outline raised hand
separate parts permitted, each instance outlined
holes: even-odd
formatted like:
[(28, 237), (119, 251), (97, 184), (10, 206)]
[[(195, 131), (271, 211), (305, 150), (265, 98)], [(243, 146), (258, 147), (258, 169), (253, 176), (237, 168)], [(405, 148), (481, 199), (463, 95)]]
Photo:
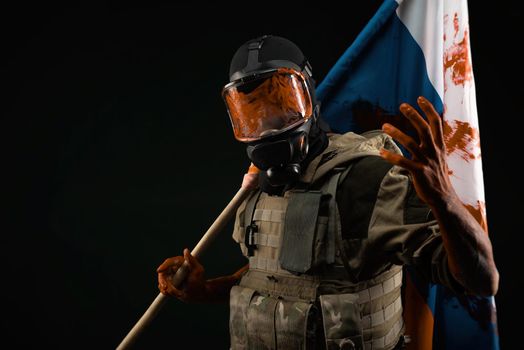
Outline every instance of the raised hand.
[(446, 149), (444, 141), (441, 118), (431, 103), (423, 97), (418, 97), (417, 102), (427, 118), (427, 122), (410, 104), (404, 103), (400, 106), (400, 110), (415, 128), (419, 137), (419, 143), (396, 127), (387, 123), (382, 126), (383, 131), (392, 137), (405, 147), (412, 154), (412, 159), (381, 149), (381, 156), (392, 164), (400, 166), (406, 169), (412, 174), (414, 186), (419, 197), (429, 205), (434, 206), (445, 204), (447, 200), (456, 196), (449, 177), (449, 170), (446, 161)]

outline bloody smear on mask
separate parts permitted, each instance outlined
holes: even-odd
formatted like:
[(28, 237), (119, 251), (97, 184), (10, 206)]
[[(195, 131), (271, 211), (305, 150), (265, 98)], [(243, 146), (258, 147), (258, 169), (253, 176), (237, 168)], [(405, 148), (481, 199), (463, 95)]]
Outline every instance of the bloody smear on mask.
[(224, 95), (232, 118), (235, 135), (250, 138), (256, 138), (266, 130), (280, 130), (290, 126), (312, 115), (312, 108), (311, 101), (306, 98), (309, 94), (305, 85), (298, 77), (298, 73), (290, 69), (279, 69), (277, 73), (262, 81), (253, 90), (242, 92), (241, 88), (233, 89)]

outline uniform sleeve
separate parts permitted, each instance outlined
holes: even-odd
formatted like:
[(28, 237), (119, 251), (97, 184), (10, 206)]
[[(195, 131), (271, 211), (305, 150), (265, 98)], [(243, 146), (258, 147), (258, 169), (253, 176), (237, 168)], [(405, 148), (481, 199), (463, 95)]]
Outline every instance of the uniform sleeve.
[(434, 218), (429, 207), (419, 199), (411, 181), (409, 173), (400, 167), (393, 166), (383, 179), (380, 186), (368, 228), (369, 251), (383, 250), (385, 259), (394, 264), (411, 266), (418, 276), (428, 282), (441, 284), (449, 288), (454, 292), (460, 294), (464, 292), (463, 288), (454, 278), (449, 270), (447, 253), (444, 248), (438, 224)]

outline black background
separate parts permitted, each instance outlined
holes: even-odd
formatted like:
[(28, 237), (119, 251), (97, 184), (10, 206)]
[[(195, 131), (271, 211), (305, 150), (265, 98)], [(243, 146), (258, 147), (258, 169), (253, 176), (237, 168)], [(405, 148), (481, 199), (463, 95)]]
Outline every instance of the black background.
[[(3, 172), (9, 176), (4, 181), (7, 223), (1, 235), (2, 257), (2, 342), (15, 344), (12, 348), (114, 349), (158, 294), (155, 269), (167, 257), (180, 254), (184, 247), (192, 247), (237, 190), (249, 163), (243, 146), (234, 140), (219, 91), (227, 81), (229, 61), (238, 46), (249, 39), (266, 33), (285, 36), (299, 45), (312, 63), (315, 77), (319, 82), (377, 9), (379, 2), (374, 0), (342, 10), (338, 7), (315, 8), (306, 6), (299, 8), (265, 5), (254, 10), (201, 6), (96, 6), (62, 7), (49, 5), (5, 7), (1, 13), (2, 79), (4, 90), (2, 101)], [(470, 1), (471, 40), (477, 92), (489, 228), (501, 277), (497, 300), (501, 346), (507, 349), (516, 338), (520, 308), (516, 281), (521, 267), (519, 246), (515, 243), (522, 231), (522, 181), (518, 170), (522, 123), (520, 58), (514, 51), (522, 45), (522, 12), (507, 4), (498, 6), (492, 2)], [(228, 305), (188, 305), (172, 300), (140, 340), (137, 349), (195, 347), (228, 348)], [(202, 260), (210, 277), (232, 272), (245, 262), (230, 237), (231, 225)]]

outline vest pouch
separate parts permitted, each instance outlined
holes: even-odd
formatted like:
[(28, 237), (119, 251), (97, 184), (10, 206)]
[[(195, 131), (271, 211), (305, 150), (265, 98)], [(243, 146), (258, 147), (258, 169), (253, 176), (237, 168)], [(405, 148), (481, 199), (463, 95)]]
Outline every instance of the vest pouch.
[(260, 294), (253, 289), (235, 285), (230, 292), (230, 325), (231, 350), (272, 349), (310, 349), (308, 345), (315, 341), (316, 332), (315, 325), (315, 318), (311, 316), (315, 309), (312, 303), (300, 300), (288, 300)]
[(277, 305), (275, 317), (275, 324), (277, 349), (314, 349), (316, 333), (316, 318), (313, 314), (316, 310), (311, 303), (300, 300), (296, 301), (279, 299)]
[(248, 341), (247, 332), (247, 311), (252, 298), (255, 293), (255, 290), (235, 285), (232, 288), (230, 294), (230, 314), (229, 323), (231, 347), (232, 350), (249, 350)]
[(275, 326), (275, 312), (278, 301), (278, 299), (260, 294), (253, 289), (240, 286), (234, 286), (231, 291), (230, 298), (230, 321), (231, 349), (235, 350), (240, 349), (244, 349), (248, 350), (255, 349), (276, 349)]
[(248, 350), (255, 349), (275, 349), (275, 310), (279, 299), (261, 295), (253, 289), (239, 286), (235, 286), (231, 289), (230, 302), (230, 321), (229, 326), (231, 334), (231, 349), (235, 350), (240, 349), (244, 349)]
[(326, 345), (326, 350), (342, 350), (363, 349), (363, 340), (361, 318), (360, 310), (358, 302), (358, 294), (348, 293), (344, 294), (337, 294), (321, 295), (319, 299), (321, 308)]
[(318, 191), (298, 191), (291, 190), (289, 196), (289, 200), (285, 216), (284, 228), (284, 232), (279, 258), (279, 262), (282, 268), (293, 273), (298, 274), (305, 273), (311, 269), (313, 265), (313, 252), (315, 245), (315, 235), (321, 200), (322, 196), (322, 192)]

